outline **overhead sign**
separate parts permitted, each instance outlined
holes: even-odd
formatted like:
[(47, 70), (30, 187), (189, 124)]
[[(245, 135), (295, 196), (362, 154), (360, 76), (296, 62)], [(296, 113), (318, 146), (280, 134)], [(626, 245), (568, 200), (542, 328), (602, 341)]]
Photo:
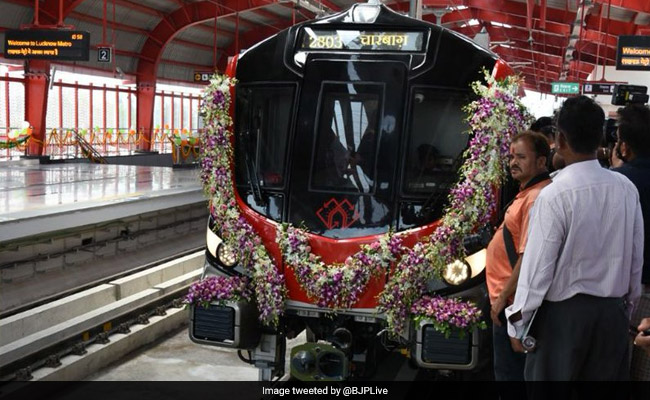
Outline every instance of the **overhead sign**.
[(209, 82), (210, 78), (213, 74), (213, 72), (209, 71), (195, 71), (194, 74), (194, 82), (199, 83), (205, 83)]
[(618, 36), (617, 59), (616, 70), (631, 70), (650, 71), (650, 36)]
[(111, 62), (112, 54), (112, 48), (110, 47), (98, 47), (97, 50), (97, 60), (98, 62), (109, 63)]
[(302, 39), (299, 45), (299, 50), (342, 50), (361, 51), (420, 52), (424, 50), (425, 33), (421, 31), (413, 31), (409, 32), (405, 31), (355, 30), (307, 27), (303, 29)]
[(583, 88), (583, 94), (604, 95), (611, 95), (614, 93), (614, 89), (617, 83), (584, 83)]
[(578, 82), (551, 82), (551, 94), (579, 94), (579, 90), (580, 86)]
[(9, 30), (5, 32), (4, 51), (4, 57), (8, 59), (41, 59), (54, 60), (89, 61), (89, 55), (90, 33), (83, 31), (59, 30)]

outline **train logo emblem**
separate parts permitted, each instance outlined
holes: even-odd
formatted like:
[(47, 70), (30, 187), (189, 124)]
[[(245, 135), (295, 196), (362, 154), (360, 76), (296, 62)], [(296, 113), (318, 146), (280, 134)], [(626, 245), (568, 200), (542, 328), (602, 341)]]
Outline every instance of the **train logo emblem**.
[(359, 214), (352, 204), (346, 199), (340, 202), (333, 198), (324, 203), (323, 206), (315, 213), (328, 229), (340, 228), (344, 229), (347, 228), (356, 222), (359, 218)]

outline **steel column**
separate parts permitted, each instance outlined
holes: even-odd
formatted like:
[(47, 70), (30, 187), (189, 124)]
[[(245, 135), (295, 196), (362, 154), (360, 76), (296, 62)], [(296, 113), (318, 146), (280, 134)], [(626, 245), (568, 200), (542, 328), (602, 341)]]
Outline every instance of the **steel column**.
[(78, 87), (78, 83), (79, 82), (75, 81), (74, 94), (74, 107), (75, 125), (75, 129), (78, 130), (79, 126), (79, 106)]
[[(94, 132), (93, 119), (93, 114), (94, 110), (93, 105), (93, 95), (94, 97), (93, 90), (93, 85), (94, 84), (90, 83), (89, 88), (89, 106), (90, 110), (89, 115), (89, 128), (90, 132)], [(90, 136), (92, 137), (91, 138), (95, 135), (94, 134)], [(92, 145), (92, 139), (90, 142), (91, 142)]]
[(138, 135), (141, 135), (138, 141), (138, 150), (143, 151), (151, 151), (152, 129), (155, 94), (155, 81), (151, 82), (138, 82), (137, 87), (137, 107), (136, 112)]
[(32, 139), (27, 147), (27, 156), (40, 156), (44, 154), (45, 130), (47, 102), (49, 87), (48, 87), (50, 76), (50, 62), (41, 60), (30, 60), (26, 62), (27, 70), (25, 74), (25, 119), (33, 126)]
[(10, 113), (10, 96), (9, 92), (10, 90), (9, 77), (8, 73), (5, 73), (5, 102), (6, 124), (6, 134), (8, 135), (10, 131), (11, 126)]
[(59, 79), (58, 94), (58, 99), (59, 99), (58, 103), (59, 107), (58, 112), (58, 119), (59, 123), (58, 126), (60, 135), (63, 129), (63, 97), (62, 92), (63, 86), (61, 85), (62, 81), (63, 80)]
[[(119, 98), (119, 88), (116, 87), (115, 96), (115, 108), (116, 106), (115, 113), (115, 126), (117, 130), (118, 136), (119, 137), (120, 124), (119, 121), (119, 111), (120, 107)], [(119, 144), (118, 147), (119, 149)]]

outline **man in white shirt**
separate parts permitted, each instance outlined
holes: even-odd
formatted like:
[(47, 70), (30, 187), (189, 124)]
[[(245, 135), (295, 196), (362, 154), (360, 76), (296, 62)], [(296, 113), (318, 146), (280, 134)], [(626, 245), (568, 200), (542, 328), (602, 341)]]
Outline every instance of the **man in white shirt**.
[(594, 101), (584, 95), (566, 99), (557, 116), (556, 149), (567, 165), (539, 195), (531, 211), (528, 237), (513, 305), (507, 308), (508, 330), (514, 349), (522, 349), (520, 340), (535, 311), (537, 312), (529, 333), (537, 339), (537, 348), (526, 357), (525, 380), (617, 380), (629, 378), (628, 329), (631, 312), (641, 292), (641, 274), (643, 259), (643, 222), (637, 189), (627, 178), (599, 166), (596, 154), (601, 139), (605, 113)]

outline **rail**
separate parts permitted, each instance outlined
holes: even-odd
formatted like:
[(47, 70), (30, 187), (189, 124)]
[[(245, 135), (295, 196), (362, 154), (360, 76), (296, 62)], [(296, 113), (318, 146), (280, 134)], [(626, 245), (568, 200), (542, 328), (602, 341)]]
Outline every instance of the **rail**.
[[(182, 299), (190, 284), (201, 276), (203, 264), (203, 251), (193, 253), (183, 252), (151, 264), (142, 266), (124, 273), (102, 279), (89, 288), (77, 289), (75, 293), (44, 304), (39, 307), (0, 320), (0, 326), (4, 332), (0, 347), (0, 381), (31, 380), (34, 372), (44, 367), (55, 368), (45, 374), (55, 373), (63, 358), (71, 354), (81, 356), (85, 353), (86, 347), (94, 343), (108, 344), (112, 334), (128, 334), (134, 325), (148, 325), (152, 316), (164, 316), (170, 308), (182, 308)], [(187, 316), (174, 311), (172, 324), (166, 323), (167, 331), (171, 325), (174, 329), (187, 321)], [(89, 374), (86, 368), (78, 368), (76, 374)]]

